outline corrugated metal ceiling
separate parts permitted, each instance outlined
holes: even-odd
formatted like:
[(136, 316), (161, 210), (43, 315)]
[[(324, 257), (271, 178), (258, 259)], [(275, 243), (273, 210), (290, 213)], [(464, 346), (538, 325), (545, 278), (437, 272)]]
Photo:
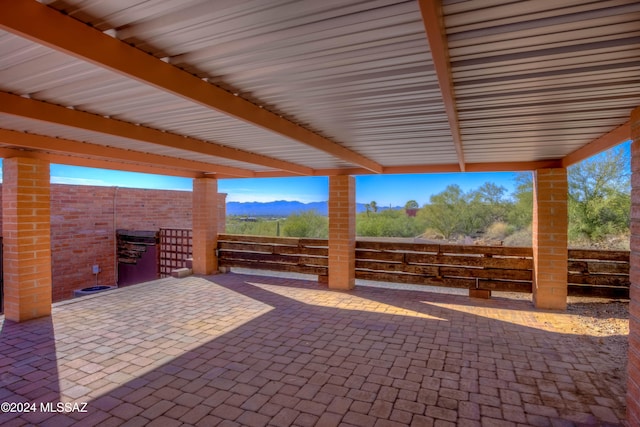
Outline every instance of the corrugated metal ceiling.
[[(503, 0), (471, 1), (443, 0), (443, 22), (454, 100), (440, 87), (435, 62), (443, 59), (432, 56), (424, 25), (438, 25), (422, 17), (419, 1), (378, 0), (366, 1), (333, 0), (185, 1), (147, 0), (143, 1), (55, 0), (39, 6), (53, 8), (106, 34), (236, 95), (256, 109), (242, 118), (125, 74), (66, 51), (65, 46), (45, 46), (6, 22), (0, 24), (0, 91), (141, 126), (274, 159), (260, 164), (151, 143), (78, 125), (74, 127), (45, 116), (31, 117), (6, 109), (0, 117), (0, 127), (112, 147), (274, 174), (303, 173), (369, 173), (362, 165), (385, 172), (457, 168), (459, 164), (519, 162), (525, 169), (530, 162), (561, 159), (626, 122), (633, 107), (640, 105), (640, 1), (507, 1)], [(291, 136), (303, 128), (316, 134), (322, 143), (314, 144), (275, 131), (281, 125), (258, 125), (250, 119), (262, 111), (275, 121), (285, 118)], [(457, 151), (445, 103), (453, 101), (457, 114), (463, 162)], [(301, 166), (296, 169), (275, 161)]]
[(519, 160), (528, 154), (533, 159), (551, 159), (563, 157), (628, 120), (631, 107), (640, 104), (640, 25), (640, 3), (633, 1), (543, 1), (510, 3), (494, 2), (445, 2), (444, 9), (452, 72), (466, 158), (470, 162), (493, 161), (497, 158)]

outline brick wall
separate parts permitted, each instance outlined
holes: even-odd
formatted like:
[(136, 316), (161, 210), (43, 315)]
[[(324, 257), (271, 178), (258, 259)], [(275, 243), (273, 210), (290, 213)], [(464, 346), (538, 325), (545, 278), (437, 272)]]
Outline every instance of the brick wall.
[(101, 271), (98, 275), (97, 285), (114, 285), (116, 280), (115, 239), (115, 230), (120, 229), (155, 231), (161, 228), (191, 228), (191, 192), (135, 189), (112, 187), (75, 186), (53, 184), (51, 194), (51, 211), (53, 301), (71, 298), (74, 290), (96, 284), (96, 278), (92, 271), (92, 266), (96, 264), (100, 266)]
[[(185, 191), (153, 190), (107, 187), (51, 184), (51, 236), (53, 301), (71, 298), (74, 290), (96, 285), (96, 277), (92, 271), (92, 266), (96, 264), (101, 268), (97, 282), (100, 285), (114, 285), (116, 280), (115, 237), (115, 230), (120, 229), (156, 231), (160, 228), (192, 228), (192, 193)], [(224, 212), (225, 195), (222, 195), (219, 211)], [(218, 225), (219, 230), (224, 230), (224, 213)]]

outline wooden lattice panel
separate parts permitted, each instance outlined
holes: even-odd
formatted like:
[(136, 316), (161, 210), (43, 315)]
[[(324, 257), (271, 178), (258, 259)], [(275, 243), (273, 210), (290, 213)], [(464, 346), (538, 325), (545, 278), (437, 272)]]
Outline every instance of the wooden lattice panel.
[(160, 229), (160, 277), (166, 277), (171, 276), (172, 270), (187, 267), (187, 260), (192, 257), (192, 229)]

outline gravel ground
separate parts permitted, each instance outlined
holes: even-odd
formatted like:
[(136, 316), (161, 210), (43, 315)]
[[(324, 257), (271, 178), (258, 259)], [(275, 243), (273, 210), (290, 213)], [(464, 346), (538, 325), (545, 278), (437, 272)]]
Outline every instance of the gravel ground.
[[(568, 296), (567, 301), (567, 313), (573, 317), (574, 321), (570, 329), (565, 332), (586, 335), (597, 337), (623, 336), (626, 345), (626, 343), (629, 332), (629, 300), (603, 298), (581, 297)], [(525, 300), (531, 300), (531, 294), (513, 293), (501, 293), (497, 292), (493, 295), (507, 298)]]

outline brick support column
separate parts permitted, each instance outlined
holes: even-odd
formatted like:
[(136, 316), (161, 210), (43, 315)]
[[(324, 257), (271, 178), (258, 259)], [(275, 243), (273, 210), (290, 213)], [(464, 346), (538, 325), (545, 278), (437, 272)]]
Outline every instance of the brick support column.
[(329, 288), (345, 290), (354, 289), (355, 283), (355, 178), (351, 176), (332, 176), (329, 180), (329, 211), (328, 284)]
[(196, 178), (193, 182), (193, 270), (195, 274), (213, 274), (217, 272), (218, 264), (216, 255), (219, 211), (217, 189), (217, 180), (213, 178)]
[(627, 395), (627, 421), (629, 426), (640, 426), (640, 106), (631, 113), (631, 167), (632, 171), (631, 208), (630, 269), (630, 307), (628, 368)]
[(567, 201), (568, 193), (567, 172), (565, 168), (537, 170), (534, 174), (534, 194), (532, 230), (533, 238), (533, 300), (536, 308), (565, 310), (567, 295), (568, 250), (567, 241), (568, 219)]
[(51, 315), (52, 291), (50, 221), (50, 181), (49, 162), (28, 158), (8, 158), (3, 160), (2, 214), (4, 251), (3, 256), (5, 318), (18, 322)]

